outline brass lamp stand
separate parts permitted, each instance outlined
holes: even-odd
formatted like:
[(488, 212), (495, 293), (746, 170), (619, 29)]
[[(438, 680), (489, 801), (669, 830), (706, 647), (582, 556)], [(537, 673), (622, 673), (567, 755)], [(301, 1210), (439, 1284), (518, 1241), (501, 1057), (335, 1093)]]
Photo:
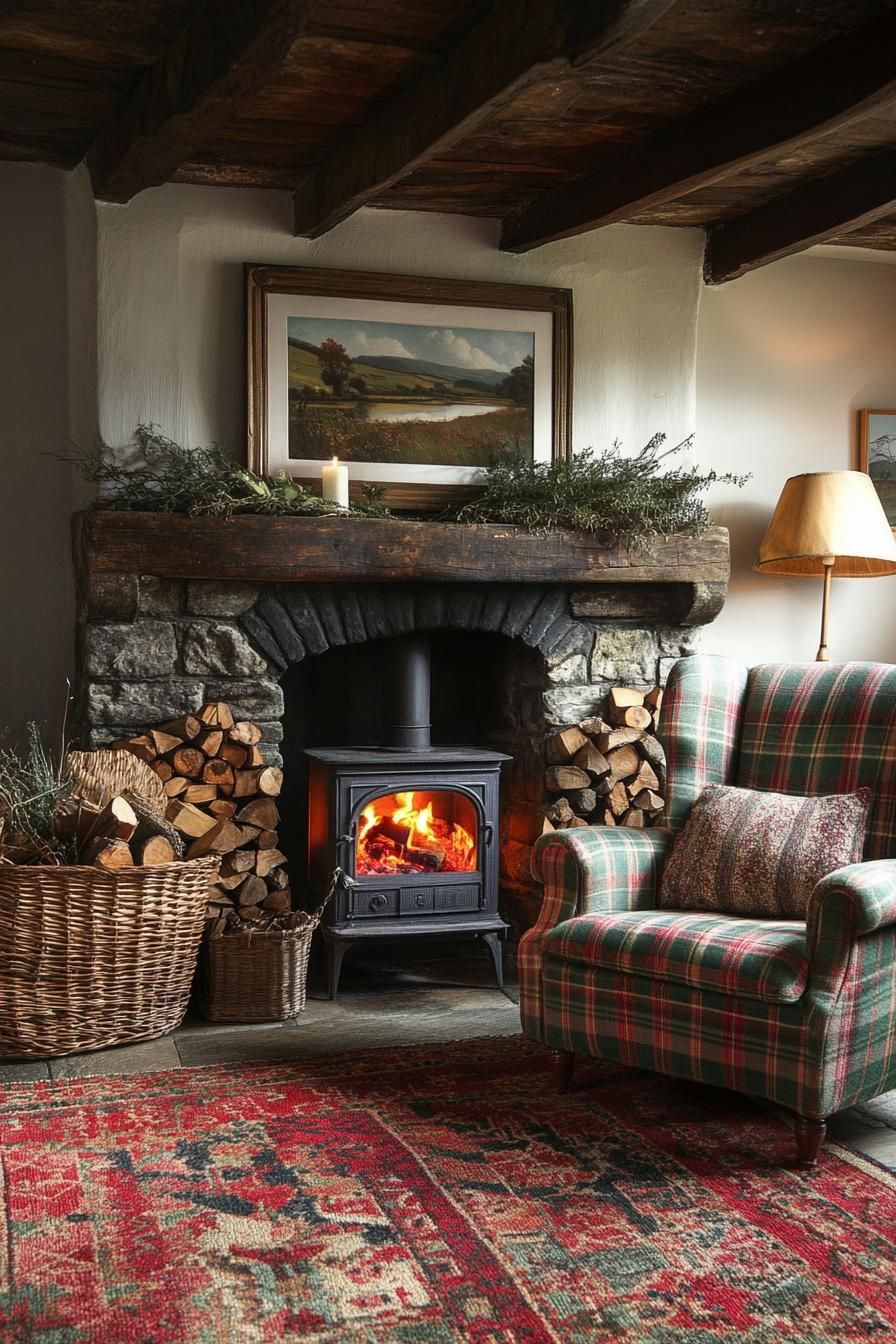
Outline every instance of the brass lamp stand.
[(832, 577), (875, 577), (896, 573), (896, 540), (869, 475), (851, 470), (802, 474), (787, 480), (759, 550), (755, 570), (794, 577), (823, 577), (821, 632), (816, 661), (828, 661), (828, 623)]

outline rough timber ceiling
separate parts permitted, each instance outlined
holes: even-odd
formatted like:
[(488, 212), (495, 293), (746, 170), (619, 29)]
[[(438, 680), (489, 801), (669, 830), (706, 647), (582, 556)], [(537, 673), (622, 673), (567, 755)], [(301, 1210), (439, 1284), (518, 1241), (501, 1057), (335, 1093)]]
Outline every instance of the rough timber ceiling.
[(503, 220), (501, 246), (517, 252), (616, 221), (707, 228), (706, 278), (714, 284), (821, 241), (896, 250), (896, 4), (871, 0), (354, 0), (25, 0), (0, 7), (0, 156), (73, 167), (86, 157), (98, 198), (122, 201), (165, 181), (294, 190), (296, 233), (316, 237), (362, 206), (494, 216)]

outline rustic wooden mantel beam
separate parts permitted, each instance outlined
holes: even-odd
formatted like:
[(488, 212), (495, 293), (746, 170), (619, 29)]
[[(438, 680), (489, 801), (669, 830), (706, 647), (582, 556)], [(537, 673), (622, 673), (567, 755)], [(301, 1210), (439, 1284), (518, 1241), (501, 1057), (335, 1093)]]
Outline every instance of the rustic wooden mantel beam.
[(701, 538), (678, 535), (656, 538), (650, 548), (601, 544), (587, 533), (562, 531), (539, 535), (499, 524), (449, 524), (386, 519), (274, 517), (246, 515), (229, 518), (110, 511), (82, 515), (78, 544), (92, 573), (149, 575), (162, 578), (243, 580), (255, 582), (316, 582), (403, 581), (610, 584), (705, 583), (727, 585), (730, 564), (728, 534), (724, 528), (713, 528)]
[(896, 41), (896, 9), (858, 31), (833, 39), (794, 61), (652, 133), (649, 138), (540, 196), (505, 220), (501, 240), (502, 250), (521, 252), (621, 220), (674, 199), (762, 161), (769, 154), (843, 127), (896, 97), (896, 79), (892, 56)]
[(863, 160), (849, 167), (814, 180), (754, 211), (719, 225), (709, 232), (704, 262), (704, 276), (708, 284), (717, 285), (736, 278), (750, 271), (891, 214), (896, 210), (896, 151), (889, 151)]
[(313, 0), (206, 0), (166, 53), (144, 72), (86, 156), (96, 197), (124, 204), (144, 188), (163, 184), (237, 112), (239, 108), (277, 73), (316, 5)]
[(536, 80), (549, 79), (553, 70), (603, 57), (639, 36), (668, 10), (675, 0), (501, 0), (430, 70), (403, 93), (379, 110), (299, 186), (295, 194), (295, 234), (316, 238), (414, 171), (419, 165), (449, 149)]

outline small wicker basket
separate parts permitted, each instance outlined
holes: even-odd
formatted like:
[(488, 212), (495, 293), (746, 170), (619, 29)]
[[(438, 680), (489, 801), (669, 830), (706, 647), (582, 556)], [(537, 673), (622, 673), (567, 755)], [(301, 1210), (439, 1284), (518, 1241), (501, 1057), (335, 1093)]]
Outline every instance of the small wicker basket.
[(251, 927), (241, 932), (217, 932), (208, 937), (205, 949), (202, 994), (202, 1013), (209, 1021), (248, 1023), (283, 1021), (297, 1017), (305, 1009), (307, 972), (311, 943), (333, 889), (332, 885), (326, 899), (312, 914), (300, 911), (291, 916), (289, 928), (257, 931)]
[(219, 857), (211, 856), (192, 861), (109, 872), (85, 866), (0, 866), (0, 1057), (48, 1058), (157, 1037), (177, 1027), (185, 1013), (200, 946), (210, 884), (218, 873)]

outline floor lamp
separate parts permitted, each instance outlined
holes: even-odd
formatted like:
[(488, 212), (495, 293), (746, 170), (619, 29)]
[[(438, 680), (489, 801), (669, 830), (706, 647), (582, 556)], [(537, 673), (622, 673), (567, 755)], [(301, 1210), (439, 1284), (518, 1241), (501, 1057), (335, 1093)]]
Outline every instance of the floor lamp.
[(828, 661), (828, 618), (831, 581), (833, 577), (866, 578), (896, 573), (896, 540), (870, 476), (863, 472), (845, 470), (803, 474), (787, 479), (759, 550), (755, 570), (793, 577), (823, 577), (821, 636), (816, 661)]

